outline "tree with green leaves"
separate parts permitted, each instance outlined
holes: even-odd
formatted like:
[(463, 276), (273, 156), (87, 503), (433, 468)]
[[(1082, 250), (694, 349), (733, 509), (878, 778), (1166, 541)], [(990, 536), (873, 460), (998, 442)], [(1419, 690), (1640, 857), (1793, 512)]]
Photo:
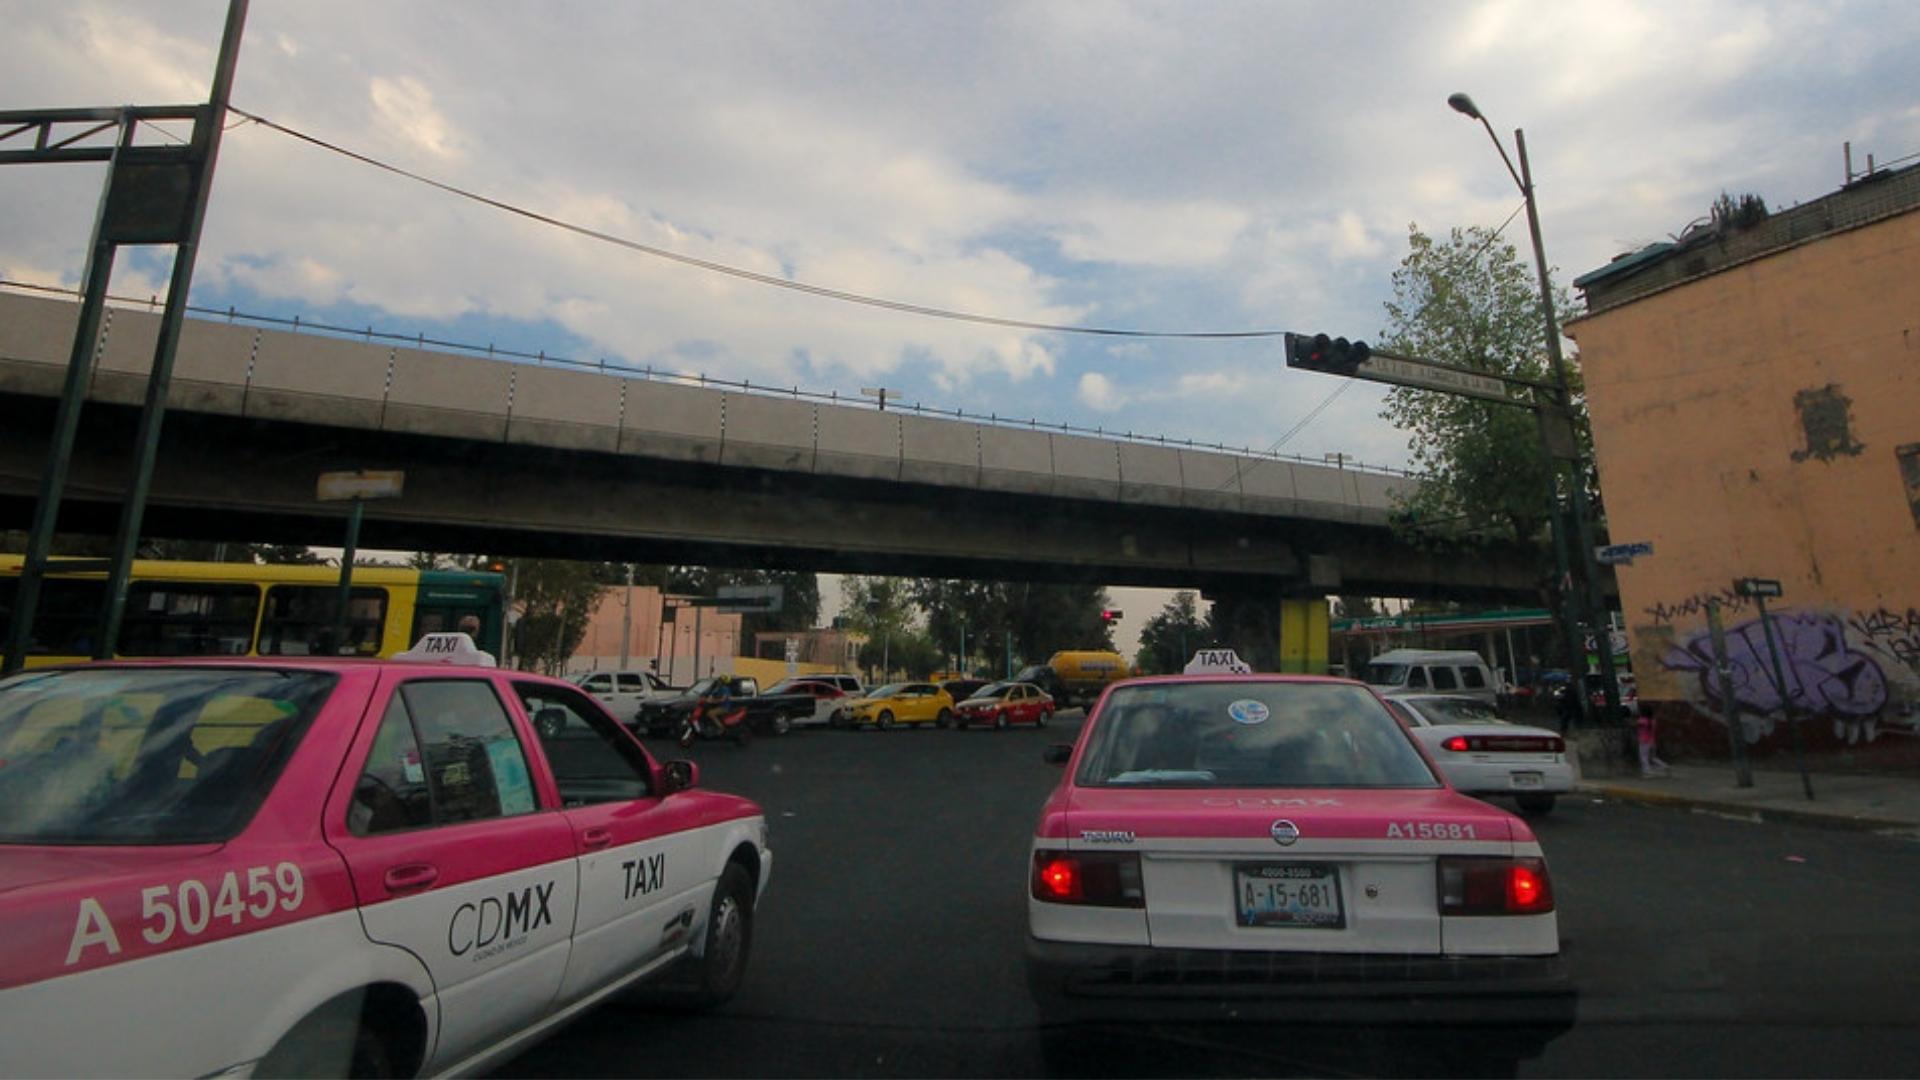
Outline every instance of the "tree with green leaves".
[(905, 667), (893, 654), (896, 641), (905, 650), (912, 650), (909, 640), (917, 635), (924, 641), (916, 622), (908, 578), (849, 575), (841, 581), (845, 629), (867, 636), (857, 661), (864, 670), (885, 672)]
[(1183, 590), (1176, 593), (1160, 612), (1150, 619), (1142, 630), (1135, 663), (1144, 672), (1151, 674), (1167, 674), (1181, 672), (1196, 650), (1209, 644), (1211, 636), (1207, 625), (1199, 617), (1195, 592)]
[(592, 613), (607, 587), (599, 579), (598, 564), (560, 560), (521, 559), (508, 562), (514, 585), (513, 603), (519, 614), (512, 628), (512, 659), (517, 668), (554, 675), (563, 674), (567, 661), (579, 646)]
[[(1463, 542), (1501, 540), (1542, 543), (1549, 521), (1550, 493), (1556, 481), (1534, 416), (1530, 410), (1448, 393), (1398, 388), (1389, 392), (1382, 415), (1408, 433), (1414, 471), (1423, 477), (1418, 486), (1402, 498), (1397, 517), (1403, 531), (1422, 541)], [(1461, 368), (1546, 381), (1551, 378), (1545, 344), (1545, 326), (1535, 273), (1497, 232), (1480, 227), (1454, 230), (1438, 241), (1415, 226), (1410, 229), (1408, 254), (1392, 277), (1393, 296), (1386, 304), (1385, 349)], [(1576, 409), (1581, 409), (1577, 369), (1569, 368)], [(1572, 310), (1571, 297), (1562, 290), (1555, 297), (1560, 310)]]
[(1379, 617), (1380, 611), (1374, 599), (1369, 597), (1351, 596), (1342, 595), (1335, 598), (1331, 614), (1339, 618), (1359, 619)]

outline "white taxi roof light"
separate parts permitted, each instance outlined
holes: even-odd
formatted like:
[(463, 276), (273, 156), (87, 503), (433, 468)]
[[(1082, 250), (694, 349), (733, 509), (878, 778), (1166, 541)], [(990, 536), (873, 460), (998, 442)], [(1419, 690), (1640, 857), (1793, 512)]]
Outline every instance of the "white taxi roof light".
[(461, 632), (427, 633), (410, 649), (394, 655), (393, 659), (399, 661), (493, 668), (498, 666), (496, 659), (489, 653), (479, 650), (469, 634)]
[(1199, 649), (1183, 670), (1183, 674), (1253, 674), (1253, 669), (1231, 649)]

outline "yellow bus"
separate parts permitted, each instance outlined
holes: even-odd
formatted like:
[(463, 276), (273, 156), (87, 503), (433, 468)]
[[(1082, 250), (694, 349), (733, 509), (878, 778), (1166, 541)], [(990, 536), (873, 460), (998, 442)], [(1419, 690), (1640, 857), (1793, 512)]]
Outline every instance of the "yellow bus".
[[(339, 569), (322, 566), (135, 560), (115, 654), (119, 657), (174, 656), (292, 656), (325, 655), (388, 656), (407, 649), (425, 633), (467, 629), (480, 649), (498, 655), (504, 627), (506, 579), (498, 573), (356, 566), (353, 573), (345, 642), (331, 642)], [(91, 659), (105, 588), (103, 559), (54, 559), (42, 583), (27, 666)], [(24, 556), (0, 554), (0, 628), (11, 619)]]

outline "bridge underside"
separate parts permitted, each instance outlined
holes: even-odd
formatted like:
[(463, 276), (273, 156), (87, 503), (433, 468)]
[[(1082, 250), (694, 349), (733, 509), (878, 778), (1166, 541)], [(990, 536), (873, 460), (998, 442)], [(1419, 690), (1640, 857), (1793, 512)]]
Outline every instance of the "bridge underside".
[[(1538, 602), (1538, 556), (1518, 548), (1439, 556), (1410, 549), (1385, 528), (1184, 508), (1162, 508), (660, 460), (574, 450), (251, 419), (175, 410), (168, 417), (144, 531), (151, 536), (334, 545), (341, 539), (344, 509), (313, 500), (316, 474), (342, 468), (406, 468), (404, 498), (368, 504), (361, 540), (363, 547), (857, 573), (1184, 587), (1220, 592), (1421, 596), (1489, 602)], [(60, 524), (62, 532), (111, 533), (129, 472), (137, 409), (94, 401), (86, 405)], [(27, 529), (51, 435), (52, 399), (0, 393), (0, 529)]]

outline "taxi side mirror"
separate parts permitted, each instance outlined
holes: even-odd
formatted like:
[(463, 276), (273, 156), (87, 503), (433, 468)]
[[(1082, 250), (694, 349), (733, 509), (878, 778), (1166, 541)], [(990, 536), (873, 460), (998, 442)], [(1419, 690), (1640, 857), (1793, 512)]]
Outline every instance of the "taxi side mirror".
[(690, 760), (677, 759), (666, 762), (662, 767), (662, 796), (669, 795), (694, 788), (698, 783), (698, 764)]
[(1072, 744), (1049, 744), (1043, 748), (1043, 760), (1050, 765), (1065, 766), (1072, 756), (1073, 748)]

